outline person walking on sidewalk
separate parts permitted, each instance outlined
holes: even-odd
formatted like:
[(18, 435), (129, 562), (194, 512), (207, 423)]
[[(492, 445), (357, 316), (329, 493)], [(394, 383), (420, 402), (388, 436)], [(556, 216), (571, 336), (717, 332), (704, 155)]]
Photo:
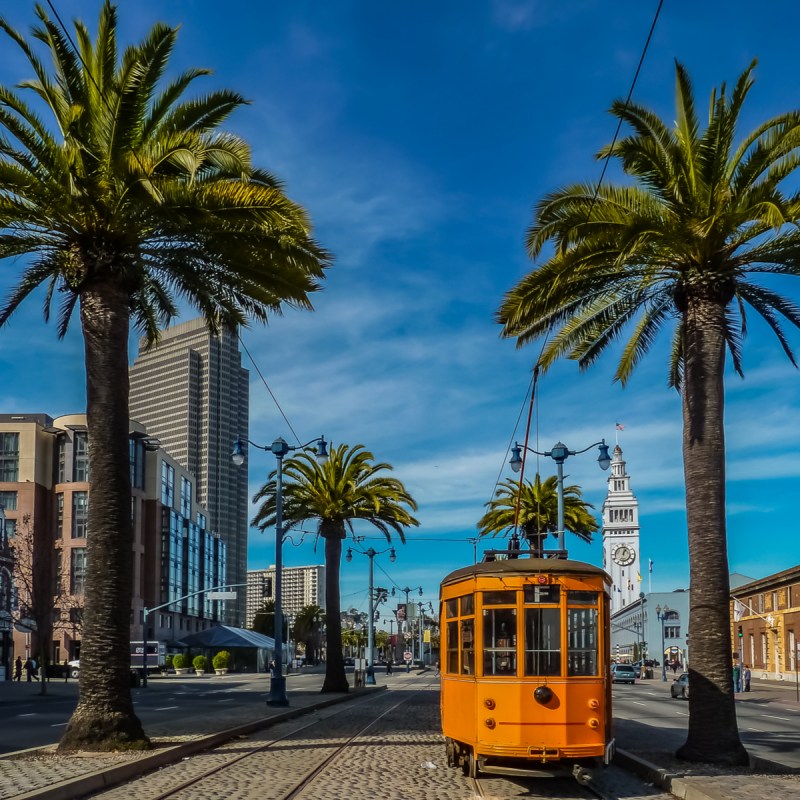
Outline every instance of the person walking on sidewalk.
[(751, 671), (749, 667), (745, 663), (743, 670), (744, 692), (751, 692)]
[(18, 655), (16, 659), (15, 664), (14, 680), (21, 681), (21, 677), (23, 668), (23, 664), (20, 656)]
[(27, 657), (24, 663), (24, 667), (26, 674), (27, 678), (27, 682), (31, 682), (33, 680), (33, 676), (34, 670), (33, 663), (30, 657)]

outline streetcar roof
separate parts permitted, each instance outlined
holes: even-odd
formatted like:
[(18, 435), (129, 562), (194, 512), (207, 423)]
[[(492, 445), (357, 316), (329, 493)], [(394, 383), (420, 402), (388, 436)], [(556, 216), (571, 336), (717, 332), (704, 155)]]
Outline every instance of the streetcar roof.
[(510, 575), (535, 575), (539, 574), (574, 575), (590, 575), (603, 576), (606, 583), (611, 584), (611, 579), (602, 568), (581, 561), (546, 558), (523, 558), (521, 559), (505, 559), (481, 562), (461, 568), (450, 573), (441, 582), (442, 586), (461, 581), (470, 577), (485, 576), (506, 577)]

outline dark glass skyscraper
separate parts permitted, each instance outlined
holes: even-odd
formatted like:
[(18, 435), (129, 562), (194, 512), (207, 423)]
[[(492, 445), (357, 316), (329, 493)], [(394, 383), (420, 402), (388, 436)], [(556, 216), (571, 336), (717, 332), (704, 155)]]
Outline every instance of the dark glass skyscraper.
[[(234, 584), (247, 583), (248, 487), (246, 467), (236, 467), (231, 460), (231, 446), (235, 438), (249, 435), (249, 372), (242, 367), (236, 334), (226, 331), (217, 336), (211, 335), (202, 319), (196, 319), (163, 330), (160, 343), (147, 351), (144, 340), (140, 341), (138, 355), (131, 368), (130, 416), (145, 425), (148, 434), (158, 438), (163, 448), (196, 478), (197, 499), (209, 512), (208, 528), (220, 535), (227, 547), (227, 583)], [(241, 626), (245, 623), (246, 589), (240, 587), (236, 604), (228, 603), (225, 618), (228, 623)]]

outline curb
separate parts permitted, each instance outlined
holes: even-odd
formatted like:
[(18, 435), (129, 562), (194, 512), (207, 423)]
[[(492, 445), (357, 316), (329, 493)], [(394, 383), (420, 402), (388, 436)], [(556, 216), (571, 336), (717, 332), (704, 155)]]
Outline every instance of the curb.
[[(202, 751), (213, 748), (227, 741), (318, 710), (357, 698), (362, 692), (351, 692), (285, 711), (170, 747), (161, 752), (114, 767), (90, 773), (43, 788), (12, 796), (11, 800), (74, 800), (85, 795), (107, 789)], [(366, 691), (382, 691), (386, 689), (385, 684)], [(17, 756), (22, 752), (30, 753), (46, 748), (33, 748), (27, 751), (17, 751)]]
[[(691, 778), (682, 773), (673, 773), (628, 751), (617, 748), (613, 759), (614, 763), (674, 795), (681, 800), (727, 800), (730, 795), (717, 793), (714, 789), (705, 783), (702, 788)], [(750, 755), (750, 766), (754, 769), (769, 772), (776, 771), (780, 774), (786, 774), (787, 767), (760, 757)], [(787, 774), (795, 774), (800, 771), (792, 771)]]

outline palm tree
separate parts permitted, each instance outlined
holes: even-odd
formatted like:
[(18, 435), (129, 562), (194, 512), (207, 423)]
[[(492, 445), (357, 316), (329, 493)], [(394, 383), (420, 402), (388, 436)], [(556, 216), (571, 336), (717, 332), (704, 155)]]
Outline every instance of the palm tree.
[[(494, 496), (486, 505), (488, 509), (478, 523), (479, 535), (484, 536), (512, 532), (518, 526), (535, 555), (541, 555), (544, 548), (544, 541), (548, 533), (556, 534), (558, 530), (558, 505), (557, 476), (551, 476), (543, 482), (537, 473), (533, 482), (524, 482), (521, 488), (519, 481), (508, 479), (499, 485)], [(598, 531), (598, 524), (588, 510), (593, 508), (592, 504), (582, 500), (580, 487), (576, 485), (564, 486), (564, 528), (589, 543), (593, 532)], [(517, 517), (518, 497), (519, 501), (519, 512)]]
[(296, 616), (292, 628), (292, 635), (295, 642), (300, 642), (304, 643), (307, 664), (314, 664), (318, 663), (319, 643), (319, 622), (323, 610), (317, 604), (311, 604), (303, 607)]
[[(404, 529), (420, 523), (408, 512), (416, 510), (416, 503), (399, 480), (383, 473), (393, 468), (387, 463), (373, 463), (374, 456), (361, 445), (351, 447), (344, 444), (332, 449), (327, 463), (319, 464), (311, 453), (301, 452), (283, 463), (283, 527), (287, 531), (300, 526), (308, 519), (318, 519), (317, 533), (325, 542), (327, 654), (325, 678), (322, 693), (348, 691), (348, 684), (344, 670), (340, 616), (340, 571), (342, 544), (348, 530), (353, 534), (353, 520), (361, 520), (371, 523), (390, 541), (392, 532), (396, 533), (401, 542), (405, 541)], [(254, 497), (254, 502), (263, 501), (251, 524), (263, 530), (275, 525), (275, 500), (277, 471), (273, 471), (267, 482)]]
[(689, 76), (681, 64), (676, 65), (677, 115), (673, 129), (645, 108), (616, 101), (611, 111), (634, 132), (599, 154), (617, 158), (633, 183), (623, 186), (603, 185), (596, 191), (588, 185), (568, 186), (547, 196), (537, 205), (527, 241), (530, 257), (538, 257), (546, 243), (553, 243), (553, 254), (506, 295), (497, 316), (507, 337), (516, 337), (519, 345), (551, 334), (538, 363), (545, 368), (564, 355), (587, 368), (628, 329), (631, 335), (622, 349), (615, 378), (624, 384), (665, 327), (673, 327), (668, 383), (682, 394), (683, 448), (690, 563), (691, 605), (689, 632), (692, 642), (689, 736), (677, 755), (686, 759), (743, 764), (747, 757), (737, 730), (732, 683), (728, 564), (725, 521), (724, 370), (727, 350), (735, 371), (742, 376), (742, 341), (746, 331), (746, 306), (755, 310), (776, 335), (788, 358), (795, 363), (782, 323), (800, 326), (798, 305), (754, 280), (758, 275), (797, 275), (800, 268), (800, 194), (782, 186), (800, 163), (800, 112), (792, 111), (767, 121), (736, 143), (737, 122), (751, 85), (755, 61), (738, 79), (729, 96), (724, 86), (713, 92), (706, 127), (697, 118)]
[[(77, 306), (84, 339), (90, 474), (103, 477), (93, 482), (88, 515), (86, 605), (81, 654), (80, 699), (60, 744), (61, 750), (149, 746), (133, 708), (129, 688), (129, 625), (132, 591), (132, 539), (128, 445), (129, 417), (128, 344), (131, 324), (152, 343), (161, 327), (177, 316), (177, 298), (194, 306), (205, 316), (212, 331), (244, 325), (249, 317), (263, 322), (286, 303), (310, 309), (309, 294), (318, 289), (329, 257), (313, 240), (305, 211), (285, 197), (278, 180), (252, 165), (249, 145), (239, 137), (218, 130), (230, 114), (246, 102), (239, 94), (222, 89), (188, 100), (184, 94), (207, 70), (191, 69), (164, 82), (178, 30), (158, 23), (140, 43), (117, 53), (117, 10), (105, 0), (94, 43), (82, 22), (75, 22), (75, 46), (39, 5), (32, 36), (52, 59), (51, 73), (27, 40), (0, 18), (0, 26), (27, 58), (34, 75), (17, 91), (0, 86), (0, 259), (30, 258), (19, 282), (0, 310), (0, 326), (36, 288), (45, 287), (45, 320), (49, 319), (53, 297), (61, 299), (56, 333), (62, 338)], [(27, 89), (52, 119), (52, 126), (22, 98)]]

